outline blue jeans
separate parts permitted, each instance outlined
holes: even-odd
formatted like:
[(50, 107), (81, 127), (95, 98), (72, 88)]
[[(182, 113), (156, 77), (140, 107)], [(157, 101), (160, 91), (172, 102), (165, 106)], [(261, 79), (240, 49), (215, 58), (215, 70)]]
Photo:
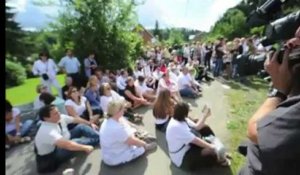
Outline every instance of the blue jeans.
[[(32, 121), (34, 120), (26, 120), (23, 124), (22, 122), (22, 126), (20, 128), (20, 133), (21, 135), (19, 136), (23, 137), (28, 136), (29, 133), (31, 128), (32, 128), (34, 122)], [(14, 136), (16, 136), (16, 130), (14, 130), (10, 132), (7, 134)]]
[[(71, 137), (70, 139), (75, 142), (79, 144), (95, 146), (99, 145), (99, 137), (98, 133), (88, 126), (83, 124), (79, 124), (70, 131)], [(68, 160), (73, 157), (76, 152), (60, 148), (57, 148), (56, 153), (56, 159), (57, 157), (58, 161), (63, 162)]]
[(198, 96), (193, 92), (192, 88), (187, 88), (189, 87), (182, 89), (179, 91), (181, 96), (186, 97), (196, 98), (194, 97)]
[(223, 64), (223, 60), (219, 58), (218, 59), (217, 57), (215, 66), (214, 71), (214, 76), (217, 76), (215, 77), (219, 76), (222, 70)]

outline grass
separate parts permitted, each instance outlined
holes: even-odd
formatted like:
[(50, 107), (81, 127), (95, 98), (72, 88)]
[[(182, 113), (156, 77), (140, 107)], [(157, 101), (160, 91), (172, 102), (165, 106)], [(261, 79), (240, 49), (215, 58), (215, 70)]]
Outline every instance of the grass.
[(262, 103), (266, 97), (268, 87), (268, 83), (261, 79), (254, 77), (249, 78), (250, 82), (245, 85), (241, 84), (242, 83), (230, 82), (228, 85), (232, 88), (227, 94), (230, 107), (230, 113), (229, 122), (227, 123), (227, 127), (231, 134), (230, 142), (230, 146), (233, 159), (232, 160), (232, 164), (231, 169), (234, 174), (238, 174), (239, 170), (244, 164), (246, 159), (236, 151), (238, 146), (242, 141), (246, 139), (246, 135), (247, 125), (248, 120), (254, 113)]
[[(6, 90), (6, 99), (10, 101), (14, 106), (16, 105), (20, 105), (28, 103), (33, 102), (37, 95), (36, 91), (36, 87), (40, 82), (40, 78), (30, 78), (32, 79), (27, 79), (24, 84), (21, 85), (16, 87), (8, 88)], [(61, 86), (64, 84), (64, 75), (58, 75), (57, 78), (58, 81)], [(57, 90), (56, 89), (52, 87), (52, 92), (55, 94), (57, 94)]]

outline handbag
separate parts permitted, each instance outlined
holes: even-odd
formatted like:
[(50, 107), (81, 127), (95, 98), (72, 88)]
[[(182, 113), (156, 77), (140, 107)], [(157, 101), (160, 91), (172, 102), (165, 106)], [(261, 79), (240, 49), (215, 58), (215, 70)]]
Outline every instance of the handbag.
[(46, 73), (44, 73), (41, 75), (44, 81), (45, 79), (45, 81), (49, 80), (49, 77), (47, 73), (48, 71), (48, 60), (47, 62)]
[(49, 173), (53, 172), (57, 170), (59, 165), (58, 163), (59, 162), (55, 160), (56, 158), (56, 146), (54, 151), (48, 154), (41, 156), (42, 155), (38, 155), (36, 146), (34, 143), (34, 151), (36, 155), (36, 161), (37, 169), (38, 173)]

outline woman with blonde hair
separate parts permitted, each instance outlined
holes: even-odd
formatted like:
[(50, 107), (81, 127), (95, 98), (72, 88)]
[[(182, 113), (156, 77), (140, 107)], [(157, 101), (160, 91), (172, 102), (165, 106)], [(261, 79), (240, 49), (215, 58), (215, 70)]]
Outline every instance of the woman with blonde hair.
[(149, 143), (144, 142), (146, 141), (141, 140), (135, 136), (136, 129), (130, 126), (127, 120), (123, 117), (125, 109), (125, 105), (124, 100), (114, 100), (109, 102), (107, 110), (107, 114), (108, 118), (104, 120), (100, 130), (100, 141), (102, 158), (104, 163), (111, 166), (115, 166), (127, 163), (143, 155), (147, 151), (155, 149), (157, 146), (155, 142)]
[(172, 116), (173, 116), (174, 110), (175, 102), (172, 98), (171, 93), (168, 89), (164, 89), (160, 91), (158, 96), (154, 104), (153, 111), (153, 115), (155, 118), (155, 123), (156, 129), (161, 130), (159, 131), (165, 132), (169, 121)]
[(102, 113), (102, 111), (100, 107), (100, 101), (99, 86), (99, 82), (98, 78), (94, 75), (91, 75), (87, 84), (87, 88), (85, 92), (85, 96), (89, 102), (91, 106), (92, 110), (94, 110), (94, 112), (101, 113)]

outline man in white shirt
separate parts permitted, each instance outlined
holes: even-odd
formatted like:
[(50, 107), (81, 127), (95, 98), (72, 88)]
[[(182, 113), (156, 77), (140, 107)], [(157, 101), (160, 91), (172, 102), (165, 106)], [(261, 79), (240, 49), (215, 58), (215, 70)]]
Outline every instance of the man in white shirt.
[(80, 72), (80, 67), (81, 65), (77, 58), (73, 56), (73, 53), (71, 49), (67, 49), (66, 52), (67, 52), (65, 57), (62, 58), (58, 64), (59, 67), (63, 69), (63, 70), (68, 76), (72, 77), (74, 85), (75, 86), (80, 89), (81, 84), (81, 80), (79, 72)]
[(46, 86), (49, 92), (52, 93), (51, 89), (51, 85), (52, 86), (56, 87), (59, 96), (62, 97), (61, 90), (61, 88), (56, 78), (56, 75), (59, 70), (53, 59), (49, 58), (48, 54), (46, 53), (40, 53), (39, 56), (39, 60), (36, 60), (32, 68), (32, 71), (34, 75), (39, 75), (41, 78), (41, 83)]
[[(54, 105), (48, 105), (40, 108), (39, 116), (42, 121), (41, 125), (38, 130), (35, 139), (35, 147), (37, 166), (39, 172), (48, 172), (55, 171), (62, 162), (66, 161), (72, 157), (75, 152), (82, 151), (90, 153), (94, 150), (93, 146), (99, 146), (99, 134), (93, 129), (97, 129), (96, 126), (87, 121), (80, 118), (76, 118), (61, 114), (58, 110)], [(67, 128), (67, 124), (71, 123), (77, 123), (79, 124), (70, 131)], [(52, 157), (50, 161), (48, 157)]]
[(118, 90), (118, 93), (123, 96), (124, 96), (124, 92), (127, 84), (126, 81), (128, 76), (128, 72), (124, 70), (123, 69), (120, 73), (120, 76), (118, 76), (116, 82)]
[(195, 98), (199, 96), (200, 94), (200, 93), (196, 91), (193, 87), (193, 79), (192, 81), (190, 74), (189, 76), (189, 71), (187, 67), (184, 67), (182, 71), (182, 72), (178, 78), (178, 83), (179, 91), (181, 96)]

